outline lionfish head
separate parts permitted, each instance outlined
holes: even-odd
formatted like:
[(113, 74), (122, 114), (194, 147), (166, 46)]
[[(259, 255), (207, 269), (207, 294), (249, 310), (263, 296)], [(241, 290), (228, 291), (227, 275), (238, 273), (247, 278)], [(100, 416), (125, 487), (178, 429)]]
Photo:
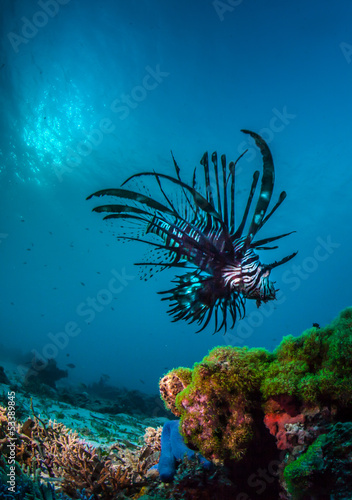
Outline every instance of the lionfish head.
[(257, 300), (257, 306), (262, 302), (266, 303), (267, 301), (276, 299), (276, 290), (273, 282), (269, 280), (271, 269), (267, 266), (260, 264), (258, 256), (251, 250), (246, 253), (246, 258), (237, 263), (226, 266), (223, 270), (222, 275), (225, 287), (229, 287), (232, 291), (239, 292), (243, 295), (244, 298)]
[(255, 299), (258, 308), (262, 302), (266, 303), (267, 302), (276, 299), (276, 295), (275, 282), (269, 280), (270, 274), (270, 270), (263, 266), (261, 270), (258, 283), (251, 293), (248, 298)]

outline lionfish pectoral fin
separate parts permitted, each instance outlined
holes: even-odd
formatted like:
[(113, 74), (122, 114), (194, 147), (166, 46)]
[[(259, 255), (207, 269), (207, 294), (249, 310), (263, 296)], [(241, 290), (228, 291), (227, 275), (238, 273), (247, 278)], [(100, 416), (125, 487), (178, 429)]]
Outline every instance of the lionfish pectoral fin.
[(163, 297), (162, 300), (169, 300), (171, 303), (168, 313), (173, 317), (173, 322), (182, 319), (190, 323), (196, 322), (202, 327), (197, 331), (199, 332), (205, 328), (211, 320), (213, 311), (217, 308), (217, 298), (212, 292), (214, 289), (212, 276), (204, 275), (196, 270), (177, 277), (172, 281), (177, 284), (174, 288), (164, 291), (158, 293), (163, 295), (168, 293), (168, 296)]
[(277, 244), (276, 246), (269, 246), (271, 247), (265, 246), (255, 246), (256, 250), (271, 250), (279, 248)]
[(126, 184), (126, 183), (135, 178), (143, 176), (157, 176), (162, 179), (165, 179), (182, 187), (189, 192), (190, 192), (196, 205), (202, 210), (210, 215), (222, 223), (223, 222), (220, 214), (215, 210), (214, 206), (209, 203), (206, 198), (201, 195), (196, 189), (181, 181), (169, 175), (152, 172), (143, 172), (141, 173), (135, 174), (129, 177), (122, 185)]
[[(151, 208), (151, 209), (166, 213), (174, 216), (178, 214), (174, 210), (169, 208), (153, 199), (147, 196), (137, 192), (129, 190), (117, 188), (118, 189), (106, 189), (98, 191), (88, 196), (87, 201), (93, 197), (108, 196), (114, 196), (120, 198), (136, 201)], [(99, 210), (93, 209), (95, 211)]]
[[(127, 205), (102, 205), (104, 206), (99, 206), (92, 209), (92, 211), (100, 213), (105, 212), (115, 215), (123, 215), (121, 214), (128, 216), (129, 213), (145, 214), (150, 215), (146, 211), (137, 207), (135, 207)], [(107, 218), (115, 218), (110, 215), (105, 217)]]

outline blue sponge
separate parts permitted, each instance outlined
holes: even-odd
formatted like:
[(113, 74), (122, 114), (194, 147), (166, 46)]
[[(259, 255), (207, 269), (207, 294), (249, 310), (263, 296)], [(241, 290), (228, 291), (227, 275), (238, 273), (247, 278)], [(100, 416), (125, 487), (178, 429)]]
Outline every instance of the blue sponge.
[[(193, 458), (195, 456), (195, 452), (189, 449), (184, 442), (183, 438), (179, 431), (179, 420), (173, 420), (165, 423), (163, 427), (161, 438), (161, 453), (159, 463), (153, 467), (158, 469), (160, 477), (163, 482), (171, 482), (176, 472), (177, 461), (180, 461), (185, 455), (189, 458)], [(205, 457), (200, 456), (200, 460), (204, 468), (209, 469), (213, 464), (204, 458)]]

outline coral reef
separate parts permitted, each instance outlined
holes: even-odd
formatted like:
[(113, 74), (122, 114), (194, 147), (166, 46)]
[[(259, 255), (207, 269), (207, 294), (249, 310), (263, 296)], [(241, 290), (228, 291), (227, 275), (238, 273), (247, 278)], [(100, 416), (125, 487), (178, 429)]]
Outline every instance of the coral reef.
[(56, 389), (56, 382), (68, 376), (68, 370), (63, 370), (57, 367), (56, 359), (49, 359), (46, 361), (36, 360), (35, 357), (32, 364), (37, 367), (35, 369), (30, 367), (27, 373), (25, 378), (27, 387), (29, 390), (38, 385), (39, 384), (44, 384), (52, 388), (52, 389)]
[[(332, 465), (335, 459), (347, 489), (352, 492), (352, 483), (349, 444), (342, 448), (337, 437), (338, 426), (344, 425), (344, 435), (350, 444), (348, 423), (352, 420), (352, 308), (347, 308), (329, 325), (324, 328), (311, 328), (298, 337), (286, 336), (273, 354), (265, 350), (234, 347), (216, 347), (199, 363), (195, 364), (185, 381), (178, 384), (180, 369), (167, 373), (160, 382), (161, 394), (166, 404), (181, 421), (181, 431), (188, 446), (198, 450), (208, 459), (217, 464), (225, 464), (233, 470), (232, 478), (239, 478), (239, 470), (249, 479), (253, 468), (253, 458), (266, 440), (270, 448), (274, 437), (277, 452), (281, 452), (276, 476), (280, 483), (280, 499), (320, 498), (320, 484), (324, 484), (326, 495), (335, 494), (334, 498), (343, 498), (343, 488), (333, 488), (332, 483), (337, 474)], [(327, 474), (325, 484), (318, 479), (324, 470)], [(279, 454), (273, 454), (267, 460), (277, 460)]]
[(255, 349), (228, 347), (216, 347), (201, 362), (196, 364), (192, 372), (192, 379), (188, 386), (177, 395), (174, 403), (170, 402), (170, 392), (167, 404), (169, 408), (176, 406), (177, 414), (181, 415), (181, 429), (186, 441), (200, 450), (204, 457), (218, 464), (227, 459), (238, 459), (242, 458), (255, 432), (255, 425), (252, 410), (256, 408), (260, 399), (260, 388), (265, 371), (270, 361), (270, 355), (263, 349)]
[(352, 472), (352, 422), (341, 423), (339, 422), (329, 428), (328, 432), (319, 436), (296, 460), (290, 462), (286, 467), (284, 471), (284, 478), (288, 492), (296, 499), (300, 500), (310, 495), (311, 498), (323, 498), (328, 492), (330, 497), (339, 500), (351, 499)]
[(267, 398), (283, 394), (295, 397), (306, 404), (332, 405), (336, 404), (341, 408), (346, 407), (352, 403), (352, 334), (352, 307), (346, 309), (328, 326), (324, 328), (310, 328), (297, 338), (290, 336), (285, 337), (274, 353), (275, 358), (268, 368), (262, 387), (263, 396)]
[(145, 444), (154, 452), (160, 452), (161, 450), (161, 441), (162, 427), (159, 427), (156, 429), (152, 427), (148, 427), (145, 429), (144, 440)]
[(190, 383), (192, 379), (192, 370), (188, 368), (182, 367), (175, 369), (168, 373), (160, 380), (159, 385), (160, 393), (163, 400), (167, 409), (171, 411), (175, 416), (180, 416), (180, 413), (177, 408), (175, 403), (177, 395), (187, 387)]
[[(14, 485), (9, 491), (8, 480), (10, 473), (10, 468), (6, 462), (0, 458), (0, 498), (6, 500), (70, 500), (72, 498), (61, 492), (57, 492), (54, 485), (49, 483), (47, 479), (43, 479), (38, 476), (30, 477), (24, 473), (18, 465), (16, 467), (16, 480)], [(93, 495), (87, 496), (85, 490), (77, 491), (77, 498), (80, 500), (94, 500)]]
[(0, 383), (5, 384), (11, 385), (10, 384), (10, 382), (5, 372), (3, 367), (1, 365), (0, 368)]
[[(6, 409), (0, 406), (0, 456), (6, 464), (13, 457), (21, 467), (21, 474), (25, 473), (50, 481), (59, 481), (61, 491), (73, 498), (78, 498), (78, 493), (83, 491), (89, 496), (96, 498), (113, 498), (113, 494), (126, 490), (136, 491), (146, 484), (146, 474), (149, 468), (158, 461), (159, 453), (155, 451), (155, 447), (147, 446), (139, 447), (135, 446), (133, 450), (129, 450), (124, 444), (116, 442), (104, 453), (81, 440), (76, 432), (71, 431), (62, 424), (51, 421), (45, 422), (40, 418), (34, 415), (24, 423), (16, 422), (14, 426), (10, 426)], [(158, 435), (159, 431), (155, 430), (154, 435)], [(149, 429), (149, 442), (151, 433)]]
[[(286, 337), (274, 352), (243, 347), (217, 347), (192, 368), (178, 368), (164, 375), (160, 382), (160, 391), (166, 407), (178, 418), (156, 428), (165, 419), (140, 423), (132, 416), (97, 413), (90, 408), (91, 396), (87, 393), (81, 403), (88, 408), (70, 408), (64, 403), (51, 406), (49, 397), (40, 396), (34, 400), (45, 404), (44, 416), (38, 415), (20, 390), (16, 387), (16, 417), (23, 420), (9, 421), (9, 412), (0, 405), (0, 478), (8, 474), (9, 459), (15, 459), (16, 488), (10, 499), (30, 498), (34, 500), (66, 500), (70, 498), (86, 500), (150, 499), (235, 500), (297, 500), (324, 499), (347, 500), (352, 495), (352, 308), (347, 308), (330, 326), (311, 328), (298, 337)], [(107, 407), (112, 408), (115, 389), (102, 380), (95, 389), (106, 394)], [(53, 408), (54, 418), (72, 416), (65, 423), (52, 420), (49, 408)], [(0, 396), (1, 403), (9, 402), (8, 393)], [(8, 494), (8, 490), (0, 485), (0, 497)], [(92, 438), (92, 442), (85, 441), (81, 436)], [(59, 392), (46, 386), (56, 396)], [(97, 435), (102, 439), (98, 442), (94, 441)], [(70, 425), (75, 420), (79, 425)]]

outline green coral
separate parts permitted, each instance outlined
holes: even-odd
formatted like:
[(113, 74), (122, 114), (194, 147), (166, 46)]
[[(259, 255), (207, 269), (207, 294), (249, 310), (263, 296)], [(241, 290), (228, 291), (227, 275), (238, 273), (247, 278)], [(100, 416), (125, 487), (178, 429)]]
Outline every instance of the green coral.
[(338, 403), (346, 406), (352, 402), (352, 308), (346, 308), (332, 324), (322, 329), (310, 328), (297, 338), (290, 336), (284, 338), (280, 345), (274, 352), (275, 359), (268, 369), (262, 385), (262, 390), (264, 398), (285, 394), (295, 396), (305, 403), (320, 404), (327, 404)]
[(264, 349), (253, 349), (233, 347), (215, 347), (200, 363), (196, 363), (193, 369), (192, 380), (188, 386), (177, 395), (176, 406), (181, 418), (181, 430), (184, 438), (198, 448), (205, 457), (214, 460), (234, 459), (238, 460), (242, 458), (253, 435), (253, 419), (250, 412), (260, 398), (260, 387), (266, 370), (272, 356)]
[(308, 493), (313, 498), (320, 498), (320, 496), (329, 493), (336, 500), (343, 500), (350, 498), (352, 478), (352, 469), (351, 465), (352, 455), (352, 422), (346, 423), (336, 423), (331, 429), (329, 433), (319, 436), (299, 458), (287, 465), (284, 471), (284, 477), (287, 489), (295, 500), (300, 500), (307, 497)]
[(299, 404), (319, 406), (334, 405), (340, 409), (351, 405), (352, 400), (352, 307), (341, 312), (337, 319), (330, 325), (324, 328), (310, 328), (297, 338), (291, 336), (285, 337), (273, 354), (263, 349), (250, 349), (246, 347), (221, 346), (213, 349), (201, 362), (194, 365), (193, 369), (181, 368), (168, 372), (161, 381), (161, 394), (169, 409), (181, 418), (181, 431), (186, 441), (198, 448), (205, 457), (211, 460), (240, 459), (244, 456), (255, 431), (255, 420), (263, 409), (266, 401), (279, 396), (292, 396), (299, 408)]
[(185, 387), (189, 385), (192, 379), (192, 369), (191, 369), (187, 367), (179, 367), (175, 369), (174, 368), (173, 373), (178, 377)]

